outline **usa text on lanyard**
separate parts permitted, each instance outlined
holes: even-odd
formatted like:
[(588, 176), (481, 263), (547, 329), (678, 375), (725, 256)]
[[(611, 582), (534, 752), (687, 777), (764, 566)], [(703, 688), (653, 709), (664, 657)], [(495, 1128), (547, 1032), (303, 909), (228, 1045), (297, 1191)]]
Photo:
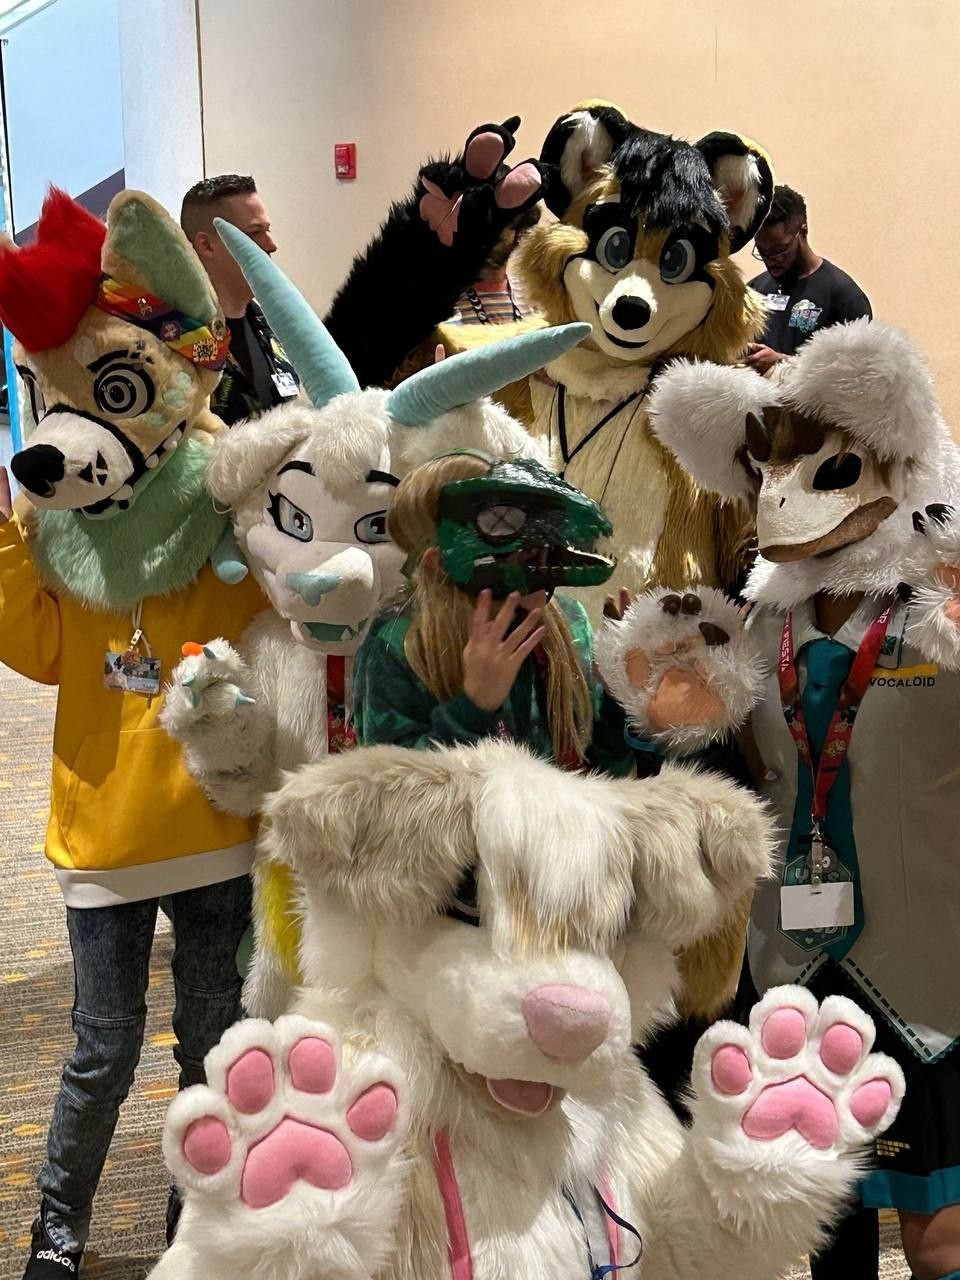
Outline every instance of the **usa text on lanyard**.
[(782, 632), (778, 668), (778, 679), (783, 712), (800, 757), (813, 774), (813, 791), (811, 813), (811, 885), (821, 885), (825, 861), (824, 827), (829, 794), (847, 754), (854, 723), (880, 653), (895, 604), (894, 600), (884, 608), (868, 629), (855, 656), (849, 675), (843, 686), (825, 737), (817, 766), (814, 771), (812, 752), (800, 695), (799, 682), (794, 656), (792, 611), (787, 614)]

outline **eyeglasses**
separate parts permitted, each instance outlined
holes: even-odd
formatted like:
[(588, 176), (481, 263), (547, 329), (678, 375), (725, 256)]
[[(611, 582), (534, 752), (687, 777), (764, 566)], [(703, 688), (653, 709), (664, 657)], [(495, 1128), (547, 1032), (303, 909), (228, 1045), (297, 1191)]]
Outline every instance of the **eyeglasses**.
[(798, 230), (791, 236), (786, 245), (774, 251), (763, 254), (755, 244), (751, 251), (751, 256), (760, 261), (767, 262), (772, 262), (780, 260), (788, 255), (798, 237), (802, 234), (803, 228), (798, 228)]

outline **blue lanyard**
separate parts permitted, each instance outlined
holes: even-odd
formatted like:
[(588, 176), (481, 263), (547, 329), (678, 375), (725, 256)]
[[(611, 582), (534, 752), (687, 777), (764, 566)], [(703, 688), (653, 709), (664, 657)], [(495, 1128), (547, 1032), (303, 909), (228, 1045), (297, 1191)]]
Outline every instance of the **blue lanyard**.
[(603, 1212), (615, 1223), (635, 1237), (640, 1247), (638, 1254), (632, 1262), (624, 1264), (597, 1265), (594, 1260), (588, 1232), (581, 1212), (572, 1194), (567, 1188), (563, 1188), (563, 1194), (573, 1211), (582, 1229), (587, 1252), (588, 1264), (590, 1268), (590, 1280), (601, 1280), (610, 1274), (632, 1268), (640, 1262), (643, 1252), (642, 1238), (635, 1227), (617, 1214), (606, 1202), (598, 1190), (594, 1187), (594, 1192)]

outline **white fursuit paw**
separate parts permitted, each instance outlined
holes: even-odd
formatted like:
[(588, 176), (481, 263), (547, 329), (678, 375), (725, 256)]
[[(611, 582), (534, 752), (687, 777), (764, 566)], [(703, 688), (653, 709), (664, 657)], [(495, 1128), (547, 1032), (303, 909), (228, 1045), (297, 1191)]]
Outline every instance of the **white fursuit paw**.
[(342, 1050), (338, 1036), (327, 1025), (289, 1014), (272, 1023), (251, 1019), (231, 1027), (205, 1061), (208, 1085), (187, 1088), (170, 1105), (163, 1138), (164, 1156), (179, 1186), (186, 1192), (184, 1213), (174, 1248), (194, 1259), (214, 1258), (213, 1275), (223, 1260), (247, 1269), (231, 1273), (282, 1277), (312, 1274), (334, 1277), (367, 1276), (390, 1251), (402, 1180), (400, 1163), (393, 1164), (407, 1127), (406, 1092), (398, 1069), (380, 1053)]
[(745, 629), (739, 609), (718, 590), (700, 587), (686, 592), (660, 590), (640, 596), (628, 607), (621, 620), (607, 620), (596, 638), (596, 662), (603, 684), (625, 710), (632, 732), (640, 739), (652, 741), (668, 752), (693, 752), (743, 724), (759, 697), (765, 670), (757, 643)]
[(753, 1206), (757, 1211), (791, 1199), (810, 1203), (826, 1221), (857, 1173), (857, 1156), (894, 1121), (905, 1090), (903, 1074), (892, 1058), (870, 1052), (876, 1035), (873, 1022), (854, 1002), (831, 995), (820, 1005), (805, 988), (790, 986), (771, 990), (751, 1011), (749, 1029), (727, 1021), (715, 1024), (699, 1041), (694, 1058), (693, 1081), (697, 1096), (695, 1130), (696, 1153), (703, 1172), (724, 1212), (739, 1218)]
[(942, 504), (926, 506), (925, 512), (914, 512), (913, 519), (915, 530), (925, 535), (933, 563), (916, 582), (910, 584), (915, 587), (911, 600), (907, 639), (929, 659), (952, 671), (960, 670), (960, 522), (952, 508)]
[(223, 723), (235, 720), (256, 703), (249, 690), (250, 678), (248, 668), (238, 652), (224, 639), (218, 638), (201, 645), (191, 643), (184, 645), (185, 656), (172, 673), (161, 718), (167, 731), (179, 738), (183, 731), (191, 737), (204, 727), (219, 732)]

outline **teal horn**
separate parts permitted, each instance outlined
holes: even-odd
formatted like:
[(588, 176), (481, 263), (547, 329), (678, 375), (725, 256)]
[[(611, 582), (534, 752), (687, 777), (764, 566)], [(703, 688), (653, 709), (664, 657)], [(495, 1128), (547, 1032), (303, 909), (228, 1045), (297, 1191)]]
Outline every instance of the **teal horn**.
[(573, 323), (516, 335), (454, 356), (421, 370), (402, 383), (390, 393), (386, 403), (387, 412), (396, 423), (409, 427), (425, 426), (446, 412), (484, 397), (517, 380), (533, 373), (575, 346), (591, 333), (591, 325), (584, 323)]
[(348, 362), (306, 300), (266, 253), (239, 229), (219, 218), (214, 218), (214, 226), (241, 269), (267, 319), (294, 366), (313, 405), (320, 409), (337, 395), (360, 390), (358, 381)]

